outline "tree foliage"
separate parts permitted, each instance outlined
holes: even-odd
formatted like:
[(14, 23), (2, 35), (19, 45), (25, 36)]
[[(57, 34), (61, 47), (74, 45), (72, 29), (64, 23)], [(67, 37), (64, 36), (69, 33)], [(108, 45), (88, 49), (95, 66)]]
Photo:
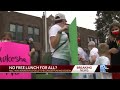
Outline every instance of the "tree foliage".
[(109, 28), (110, 24), (112, 24), (114, 20), (120, 21), (120, 11), (97, 11), (96, 17), (97, 16), (95, 24), (96, 24), (96, 29), (98, 32), (98, 36), (101, 43), (104, 42), (105, 42), (106, 36), (109, 32)]

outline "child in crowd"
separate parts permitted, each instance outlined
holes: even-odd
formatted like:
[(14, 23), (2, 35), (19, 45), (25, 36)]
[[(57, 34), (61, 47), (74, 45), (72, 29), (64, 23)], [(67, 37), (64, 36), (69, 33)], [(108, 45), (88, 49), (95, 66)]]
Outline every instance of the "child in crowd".
[(12, 34), (9, 32), (4, 32), (1, 36), (1, 42), (5, 42), (12, 41)]
[[(109, 55), (109, 47), (106, 43), (102, 43), (98, 46), (98, 50), (99, 56), (96, 60), (95, 65), (110, 65), (110, 60), (107, 56)], [(96, 74), (96, 79), (112, 79), (112, 75), (113, 74), (109, 73), (104, 72), (106, 73), (98, 72)]]

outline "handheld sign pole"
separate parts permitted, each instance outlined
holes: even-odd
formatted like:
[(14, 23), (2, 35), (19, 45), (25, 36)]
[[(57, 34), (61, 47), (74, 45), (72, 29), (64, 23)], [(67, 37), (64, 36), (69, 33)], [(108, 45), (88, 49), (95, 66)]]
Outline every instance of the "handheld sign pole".
[[(77, 30), (76, 21), (76, 17), (69, 26), (69, 31), (70, 45), (70, 49), (71, 57), (71, 61), (72, 65), (78, 65), (78, 52), (77, 47), (78, 49), (77, 38)], [(72, 75), (74, 76), (72, 77), (75, 77), (79, 75), (76, 73)]]

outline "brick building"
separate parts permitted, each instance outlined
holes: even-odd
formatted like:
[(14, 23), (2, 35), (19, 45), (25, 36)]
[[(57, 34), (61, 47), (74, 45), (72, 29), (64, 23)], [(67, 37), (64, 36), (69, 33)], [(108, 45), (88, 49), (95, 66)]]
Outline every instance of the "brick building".
[[(42, 17), (42, 18), (34, 16), (24, 14), (16, 12), (10, 12), (4, 11), (0, 11), (0, 36), (3, 32), (8, 31), (10, 31), (13, 35), (13, 39), (16, 41), (24, 42), (25, 38), (28, 37), (32, 37), (34, 40), (35, 47), (38, 52), (40, 57), (39, 56), (39, 60), (41, 60), (43, 55), (45, 51), (45, 26), (44, 28), (45, 22), (45, 18), (44, 13)], [(95, 40), (97, 44), (97, 36), (96, 31), (90, 30), (80, 27), (78, 27), (78, 36), (80, 36), (81, 40), (81, 47), (86, 48), (87, 48), (88, 41), (93, 40)], [(49, 30), (48, 28), (53, 24), (53, 22), (52, 24), (54, 18), (51, 14), (47, 19), (47, 30)], [(48, 46), (49, 47), (49, 44), (47, 44)], [(49, 48), (47, 49), (49, 50)]]
[(81, 27), (78, 27), (78, 37), (80, 37), (81, 41), (81, 47), (84, 48), (88, 48), (88, 42), (90, 41), (94, 41), (96, 44), (96, 48), (98, 46), (98, 42), (97, 31), (95, 31)]

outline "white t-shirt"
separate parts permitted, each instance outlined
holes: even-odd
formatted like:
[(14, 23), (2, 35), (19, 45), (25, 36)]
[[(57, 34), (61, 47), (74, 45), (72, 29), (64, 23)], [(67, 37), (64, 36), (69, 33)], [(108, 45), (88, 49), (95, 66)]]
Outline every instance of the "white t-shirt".
[[(95, 63), (95, 65), (99, 65), (103, 64), (106, 65), (110, 65), (110, 61), (108, 57), (104, 56), (100, 56), (99, 59), (98, 57)], [(96, 79), (112, 79), (112, 74), (110, 73), (105, 73), (97, 72), (96, 75)]]
[(87, 53), (80, 47), (78, 47), (78, 51), (79, 59), (81, 57), (85, 60), (89, 60)]
[[(70, 49), (69, 42), (67, 34), (64, 32), (62, 32), (59, 44), (57, 45), (59, 46), (67, 40), (68, 40), (67, 42), (54, 52), (53, 56), (51, 57), (59, 58), (60, 59), (64, 59), (70, 61)], [(50, 41), (50, 37), (52, 36), (56, 36), (58, 31), (62, 28), (57, 24), (56, 24), (52, 26), (49, 31), (49, 40), (50, 48), (51, 52), (52, 52), (56, 49), (52, 48)]]
[[(80, 47), (78, 47), (78, 49), (79, 59), (81, 56), (84, 60), (88, 60), (89, 59), (87, 53)], [(75, 78), (80, 79), (87, 79), (88, 77), (88, 75), (84, 73), (79, 73), (79, 76)], [(79, 64), (82, 65), (82, 64), (79, 60)], [(87, 77), (84, 77), (85, 76)]]
[(95, 55), (97, 59), (99, 57), (98, 50), (95, 46), (90, 52), (89, 59), (91, 62), (91, 56)]
[(97, 58), (95, 64), (96, 65), (102, 65), (100, 64), (110, 65), (110, 61), (108, 57), (104, 56), (101, 56)]
[[(98, 49), (96, 47), (92, 48), (92, 50), (90, 52), (89, 57), (89, 59), (92, 63), (91, 57), (95, 55), (97, 60), (98, 56), (99, 58)], [(89, 74), (89, 79), (94, 79), (93, 76), (93, 74)]]
[(81, 56), (84, 60), (85, 58), (84, 50), (80, 47), (78, 47), (78, 49), (79, 59)]

